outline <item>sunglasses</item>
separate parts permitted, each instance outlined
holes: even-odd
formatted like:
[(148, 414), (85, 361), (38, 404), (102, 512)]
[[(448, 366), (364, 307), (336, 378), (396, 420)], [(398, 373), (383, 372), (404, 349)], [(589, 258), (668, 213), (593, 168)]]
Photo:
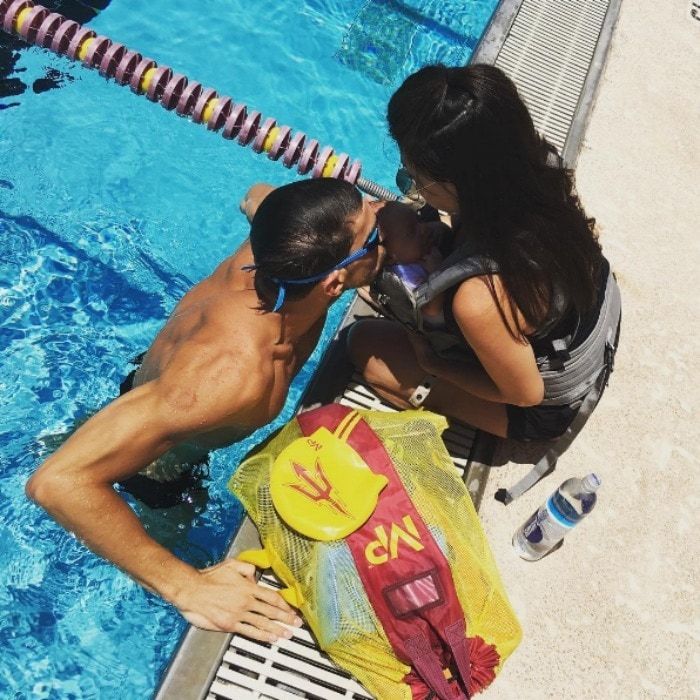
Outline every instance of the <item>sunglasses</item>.
[(323, 272), (308, 277), (296, 279), (285, 279), (273, 277), (272, 281), (278, 285), (278, 295), (272, 311), (277, 312), (283, 306), (286, 295), (286, 287), (289, 285), (297, 285), (308, 284), (322, 280), (334, 271), (347, 267), (354, 262), (372, 252), (380, 244), (379, 228), (376, 224), (366, 238), (361, 248), (343, 259), (331, 268)]
[(397, 171), (395, 181), (398, 189), (403, 195), (415, 197), (422, 191), (434, 184), (437, 181), (432, 181), (420, 187), (418, 187), (416, 182), (405, 166), (401, 166)]

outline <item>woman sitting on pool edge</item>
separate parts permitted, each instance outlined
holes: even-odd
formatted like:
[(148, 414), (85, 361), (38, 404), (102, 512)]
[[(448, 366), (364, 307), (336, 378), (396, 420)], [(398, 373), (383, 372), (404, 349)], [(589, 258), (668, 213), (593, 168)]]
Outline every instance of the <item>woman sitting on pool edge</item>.
[[(408, 77), (388, 103), (389, 130), (399, 147), (404, 169), (425, 202), (451, 216), (453, 234), (446, 259), (440, 264), (442, 287), (431, 292), (445, 291), (443, 326), (437, 334), (423, 327), (418, 334), (389, 319), (359, 321), (350, 329), (349, 348), (351, 359), (378, 393), (398, 407), (423, 405), (493, 434), (524, 441), (558, 438), (569, 428), (591, 387), (604, 384), (611, 364), (619, 321), (619, 293), (593, 229), (594, 221), (586, 217), (574, 189), (572, 174), (564, 168), (555, 148), (536, 132), (531, 118), (513, 83), (498, 68), (482, 65), (455, 68), (428, 66)], [(564, 372), (571, 352), (581, 354), (587, 345), (595, 345), (576, 366)], [(602, 332), (604, 341), (592, 342)], [(418, 315), (412, 326), (421, 326)]]

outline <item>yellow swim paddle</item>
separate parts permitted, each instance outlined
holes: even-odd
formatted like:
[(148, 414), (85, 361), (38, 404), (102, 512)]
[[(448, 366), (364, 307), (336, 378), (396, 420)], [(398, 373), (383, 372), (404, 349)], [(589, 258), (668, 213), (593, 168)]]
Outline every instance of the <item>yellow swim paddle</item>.
[(375, 510), (379, 494), (389, 481), (385, 477), (374, 473), (359, 454), (346, 441), (361, 416), (353, 410), (341, 422), (332, 434), (325, 426), (317, 429), (311, 436), (296, 439), (283, 450), (274, 461), (270, 477), (270, 491), (275, 509), (288, 526), (305, 536), (320, 541), (340, 540), (361, 527)]

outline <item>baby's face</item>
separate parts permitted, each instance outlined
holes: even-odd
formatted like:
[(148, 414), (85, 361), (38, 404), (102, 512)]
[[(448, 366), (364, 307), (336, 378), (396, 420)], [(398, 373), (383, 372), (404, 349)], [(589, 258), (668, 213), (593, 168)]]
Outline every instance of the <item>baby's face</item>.
[(419, 262), (424, 257), (424, 247), (418, 236), (414, 233), (400, 233), (402, 234), (390, 236), (390, 240), (385, 245), (387, 252), (387, 258), (389, 262), (407, 264)]
[(418, 222), (415, 212), (408, 206), (393, 202), (387, 204), (381, 211), (378, 216), (383, 243), (387, 253), (387, 262), (407, 264), (417, 262), (425, 255), (425, 243), (422, 239)]

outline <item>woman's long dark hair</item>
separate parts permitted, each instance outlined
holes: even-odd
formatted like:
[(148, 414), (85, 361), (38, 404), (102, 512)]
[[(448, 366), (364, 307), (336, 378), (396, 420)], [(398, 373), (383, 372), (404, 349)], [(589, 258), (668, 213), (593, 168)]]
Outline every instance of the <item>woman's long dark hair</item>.
[[(602, 260), (601, 249), (593, 230), (594, 220), (587, 218), (574, 191), (573, 173), (563, 167), (554, 147), (536, 132), (530, 115), (511, 80), (499, 68), (480, 64), (457, 68), (438, 65), (427, 66), (408, 77), (390, 100), (388, 108), (389, 131), (399, 146), (405, 162), (432, 180), (451, 183), (456, 187), (462, 226), (478, 242), (482, 252), (497, 263), (514, 319), (516, 306), (528, 324), (538, 330), (545, 323), (556, 290), (582, 317), (594, 307)], [(505, 317), (491, 280), (490, 288), (505, 323)], [(514, 330), (506, 323), (514, 337), (524, 336), (520, 323)]]

